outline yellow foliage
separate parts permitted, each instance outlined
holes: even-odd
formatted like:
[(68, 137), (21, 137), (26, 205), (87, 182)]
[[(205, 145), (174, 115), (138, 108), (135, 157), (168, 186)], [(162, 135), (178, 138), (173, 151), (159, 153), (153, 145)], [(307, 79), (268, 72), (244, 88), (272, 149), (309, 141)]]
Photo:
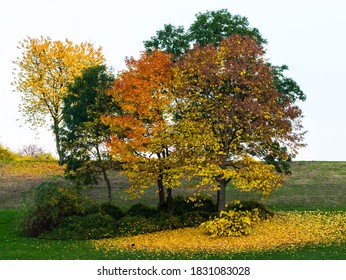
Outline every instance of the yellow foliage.
[(21, 110), (27, 121), (37, 126), (44, 125), (46, 120), (44, 116), (48, 115), (56, 122), (60, 122), (61, 115), (62, 99), (66, 96), (68, 89), (68, 84), (72, 82), (74, 78), (80, 75), (83, 69), (103, 63), (104, 59), (101, 53), (101, 48), (95, 49), (91, 43), (87, 43), (75, 44), (67, 39), (64, 41), (54, 41), (50, 38), (39, 37), (38, 39), (29, 37), (19, 44), (18, 49), (22, 50), (22, 57), (13, 62), (20, 68), (15, 71), (15, 79), (13, 84), (16, 86), (17, 91), (23, 93), (22, 98)]
[(129, 237), (125, 237), (92, 241), (96, 249), (115, 250), (142, 250), (152, 251), (189, 252), (193, 251), (198, 252), (202, 251), (215, 252), (228, 252), (261, 251), (286, 247), (294, 248), (306, 244), (313, 244), (341, 242), (346, 241), (346, 212), (278, 212), (273, 218), (262, 221), (254, 225), (252, 234), (235, 237), (214, 237), (204, 234), (201, 228), (189, 228), (165, 231)]

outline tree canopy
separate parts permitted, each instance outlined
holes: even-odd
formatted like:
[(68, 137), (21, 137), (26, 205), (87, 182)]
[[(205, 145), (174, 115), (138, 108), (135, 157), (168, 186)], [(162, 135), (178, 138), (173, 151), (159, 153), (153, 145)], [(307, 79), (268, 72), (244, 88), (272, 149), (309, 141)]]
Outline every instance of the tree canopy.
[(111, 185), (107, 174), (107, 170), (116, 167), (108, 153), (105, 145), (110, 139), (110, 128), (101, 121), (101, 117), (105, 114), (114, 113), (119, 110), (117, 104), (107, 92), (112, 86), (114, 79), (113, 74), (108, 71), (105, 65), (101, 65), (84, 69), (81, 77), (77, 77), (69, 86), (69, 94), (65, 96), (63, 100), (64, 104), (62, 112), (63, 116), (62, 141), (62, 146), (64, 150), (64, 161), (67, 165), (65, 170), (76, 179), (78, 183), (90, 184), (97, 183), (100, 174), (107, 185), (108, 197), (108, 202), (111, 203), (112, 196), (111, 191)]
[(22, 51), (22, 56), (13, 62), (20, 68), (15, 69), (15, 78), (14, 83), (17, 91), (23, 93), (20, 106), (20, 110), (25, 118), (33, 127), (40, 127), (46, 125), (48, 115), (55, 138), (57, 151), (60, 163), (62, 162), (63, 154), (60, 143), (60, 136), (59, 131), (61, 126), (62, 118), (63, 98), (68, 94), (68, 86), (76, 77), (80, 76), (83, 69), (102, 63), (104, 59), (101, 53), (101, 48), (95, 49), (91, 43), (87, 43), (75, 44), (67, 39), (64, 41), (53, 41), (50, 37), (31, 38), (29, 37), (18, 44), (18, 48)]

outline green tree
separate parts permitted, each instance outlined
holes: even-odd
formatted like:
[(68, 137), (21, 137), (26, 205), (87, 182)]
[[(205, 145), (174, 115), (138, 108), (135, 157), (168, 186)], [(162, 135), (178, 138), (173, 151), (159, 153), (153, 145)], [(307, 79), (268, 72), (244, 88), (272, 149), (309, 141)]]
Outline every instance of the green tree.
[(62, 112), (64, 124), (62, 132), (62, 142), (65, 153), (65, 158), (64, 160), (67, 164), (66, 171), (80, 182), (87, 183), (97, 183), (100, 174), (107, 185), (108, 198), (108, 202), (111, 203), (112, 197), (111, 184), (107, 174), (107, 170), (115, 167), (115, 163), (109, 155), (105, 146), (106, 142), (110, 140), (110, 133), (109, 126), (104, 124), (101, 120), (101, 116), (110, 112), (114, 113), (118, 111), (118, 107), (112, 97), (106, 93), (111, 87), (115, 77), (110, 73), (104, 65), (84, 69), (81, 77), (76, 78), (69, 86), (69, 94), (63, 99), (64, 105)]

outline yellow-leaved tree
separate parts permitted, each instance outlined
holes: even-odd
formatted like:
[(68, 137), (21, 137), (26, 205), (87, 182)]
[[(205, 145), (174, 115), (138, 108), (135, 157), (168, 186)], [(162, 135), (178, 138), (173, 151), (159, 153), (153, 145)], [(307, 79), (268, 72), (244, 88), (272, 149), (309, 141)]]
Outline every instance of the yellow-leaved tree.
[(22, 51), (21, 56), (16, 59), (13, 63), (18, 66), (14, 70), (15, 77), (13, 84), (18, 92), (22, 92), (20, 110), (26, 122), (31, 124), (33, 128), (41, 127), (47, 125), (47, 116), (52, 127), (51, 128), (55, 136), (56, 146), (60, 164), (63, 160), (63, 152), (60, 141), (60, 129), (62, 121), (62, 113), (63, 99), (68, 93), (68, 85), (77, 77), (81, 75), (83, 69), (101, 64), (105, 60), (101, 52), (101, 48), (94, 48), (93, 44), (85, 42), (79, 44), (75, 44), (67, 39), (63, 41), (53, 41), (50, 37), (41, 37), (39, 38), (28, 38), (19, 43), (18, 49)]

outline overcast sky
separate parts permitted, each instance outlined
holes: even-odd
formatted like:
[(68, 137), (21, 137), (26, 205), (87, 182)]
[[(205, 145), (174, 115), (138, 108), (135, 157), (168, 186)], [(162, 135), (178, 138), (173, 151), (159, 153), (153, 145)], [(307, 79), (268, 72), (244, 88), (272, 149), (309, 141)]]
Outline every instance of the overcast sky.
[(46, 129), (39, 130), (38, 135), (29, 129), (29, 124), (25, 124), (18, 110), (21, 94), (13, 92), (13, 88), (10, 84), (13, 80), (12, 72), (13, 66), (12, 62), (19, 54), (17, 48), (18, 42), (27, 37), (49, 36), (54, 40), (62, 40), (66, 38), (78, 44), (84, 41), (92, 42), (96, 47), (101, 46), (108, 64), (118, 71), (124, 68), (124, 57), (129, 56), (137, 57), (143, 49), (143, 41), (155, 35), (156, 31), (162, 29), (164, 24), (182, 25), (187, 29), (194, 20), (197, 13), (227, 8), (230, 13), (247, 17), (251, 27), (256, 27), (267, 40), (267, 58), (275, 65), (287, 64), (290, 69), (286, 75), (296, 80), (307, 96), (307, 101), (300, 105), (304, 114), (303, 124), (307, 132), (305, 140), (307, 147), (301, 150), (296, 160), (346, 160), (346, 131), (345, 127), (346, 85), (346, 30), (346, 5), (344, 0), (313, 1), (305, 0), (280, 1), (274, 0), (212, 0), (177, 0), (173, 1), (145, 0), (129, 0), (123, 1), (99, 0), (95, 1), (83, 0), (61, 0), (57, 1), (41, 0), (12, 0), (0, 2), (0, 143), (16, 151), (24, 145), (34, 143), (48, 151), (54, 152), (54, 136)]

